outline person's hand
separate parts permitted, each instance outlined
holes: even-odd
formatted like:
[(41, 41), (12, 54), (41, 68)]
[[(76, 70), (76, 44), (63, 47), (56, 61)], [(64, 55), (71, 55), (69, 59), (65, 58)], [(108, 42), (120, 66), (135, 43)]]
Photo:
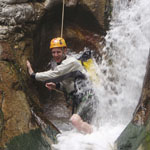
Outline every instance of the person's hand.
[(50, 90), (52, 90), (56, 88), (56, 84), (52, 82), (48, 82), (50, 83), (46, 83), (45, 86)]
[(31, 62), (30, 64), (29, 60), (26, 61), (27, 68), (32, 68), (31, 66)]
[(32, 72), (33, 74), (34, 72), (31, 66), (31, 64), (27, 59), (26, 63), (28, 70), (28, 71), (31, 76)]

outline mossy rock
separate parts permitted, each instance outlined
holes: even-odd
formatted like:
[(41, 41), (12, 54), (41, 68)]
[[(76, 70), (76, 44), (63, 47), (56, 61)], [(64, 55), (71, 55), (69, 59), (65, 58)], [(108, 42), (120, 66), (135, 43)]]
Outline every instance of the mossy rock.
[(117, 150), (150, 150), (150, 131), (148, 125), (149, 127), (150, 118), (146, 121), (148, 122), (144, 125), (139, 125), (141, 126), (136, 125), (131, 122), (129, 124), (119, 137), (116, 142), (117, 148)]
[(45, 139), (42, 135), (41, 131), (39, 130), (41, 129), (35, 129), (37, 130), (32, 130), (28, 133), (20, 135), (15, 137), (7, 144), (7, 148), (4, 150), (51, 150), (51, 146), (50, 145)]

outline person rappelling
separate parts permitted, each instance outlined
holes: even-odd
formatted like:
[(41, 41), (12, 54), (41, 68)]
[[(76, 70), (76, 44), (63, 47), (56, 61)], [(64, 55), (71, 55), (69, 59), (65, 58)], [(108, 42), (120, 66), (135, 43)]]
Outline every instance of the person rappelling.
[(34, 73), (36, 72), (33, 71), (31, 64), (27, 59), (27, 65), (28, 71), (31, 77), (32, 78), (38, 81), (40, 81), (44, 82), (46, 87), (50, 90), (57, 89), (61, 90), (66, 91), (69, 96), (71, 97), (72, 101), (72, 115), (70, 119), (71, 123), (80, 131), (86, 133), (92, 133), (93, 130), (91, 125), (90, 124), (92, 120), (93, 116), (96, 112), (94, 107), (96, 107), (95, 98), (93, 92), (91, 88), (91, 84), (89, 84), (89, 81), (86, 75), (86, 71), (80, 62), (75, 58), (67, 55), (67, 47), (66, 43), (64, 39), (60, 37), (59, 37), (52, 39), (50, 43), (50, 50), (52, 54), (52, 56), (57, 65), (54, 68), (47, 71)]
[[(66, 97), (68, 97), (72, 99), (72, 115), (70, 119), (71, 122), (76, 129), (82, 132), (87, 133), (92, 133), (93, 129), (91, 125), (92, 119), (93, 117), (96, 113), (96, 108), (97, 104), (96, 97), (91, 87), (91, 84), (86, 75), (86, 70), (83, 66), (84, 65), (88, 66), (87, 70), (90, 70), (89, 65), (93, 63), (92, 62), (89, 58), (86, 52), (86, 58), (88, 58), (87, 64), (83, 62), (83, 58), (80, 58), (80, 61), (75, 58), (71, 56), (67, 55), (67, 46), (65, 41), (63, 37), (63, 33), (64, 17), (65, 0), (63, 0), (62, 11), (61, 33), (61, 37), (53, 38), (50, 42), (50, 50), (55, 63), (55, 64), (51, 69), (47, 71), (34, 73), (34, 72), (31, 65), (29, 61), (27, 59), (27, 65), (28, 71), (31, 77), (32, 78), (38, 81), (42, 81), (49, 90), (57, 89), (63, 91)], [(93, 70), (89, 71), (93, 72)], [(93, 74), (91, 75), (94, 76)]]

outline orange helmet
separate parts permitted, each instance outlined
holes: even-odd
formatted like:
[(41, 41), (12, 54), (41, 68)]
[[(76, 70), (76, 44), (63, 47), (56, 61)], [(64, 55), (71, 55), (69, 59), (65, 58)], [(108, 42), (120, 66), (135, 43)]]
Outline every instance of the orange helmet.
[(56, 37), (58, 38), (53, 38), (50, 43), (50, 49), (58, 47), (67, 47), (66, 43), (64, 39), (60, 37)]

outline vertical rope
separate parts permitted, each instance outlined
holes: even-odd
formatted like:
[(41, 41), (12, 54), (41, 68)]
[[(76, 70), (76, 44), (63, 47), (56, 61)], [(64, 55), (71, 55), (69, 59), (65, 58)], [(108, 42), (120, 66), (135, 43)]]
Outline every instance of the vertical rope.
[(62, 12), (62, 16), (61, 29), (61, 37), (63, 37), (63, 31), (64, 19), (64, 12), (65, 0), (63, 0)]

